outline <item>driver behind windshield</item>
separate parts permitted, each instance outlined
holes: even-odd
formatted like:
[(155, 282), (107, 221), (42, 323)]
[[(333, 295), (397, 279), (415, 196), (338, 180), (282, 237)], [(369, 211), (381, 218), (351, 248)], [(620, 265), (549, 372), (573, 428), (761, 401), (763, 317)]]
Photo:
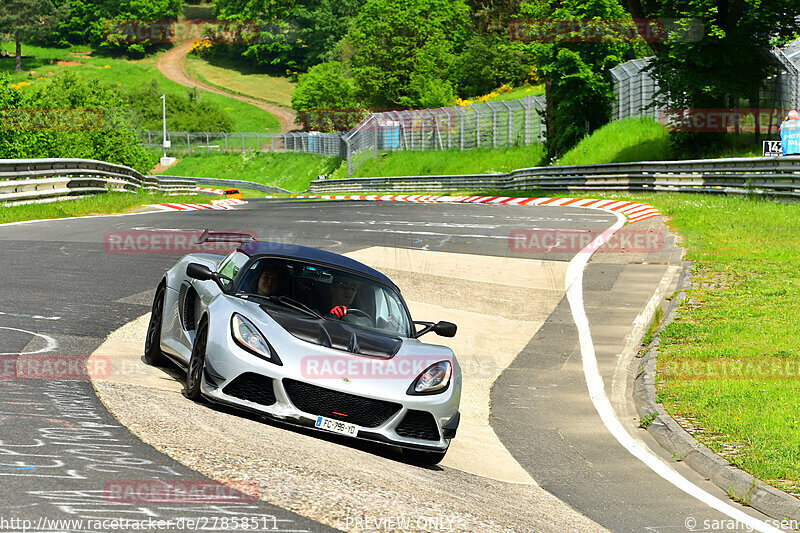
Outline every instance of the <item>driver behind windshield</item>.
[(348, 307), (351, 307), (360, 287), (360, 283), (356, 280), (352, 278), (343, 276), (335, 276), (329, 288), (330, 294), (330, 309), (328, 313), (341, 320), (348, 312)]

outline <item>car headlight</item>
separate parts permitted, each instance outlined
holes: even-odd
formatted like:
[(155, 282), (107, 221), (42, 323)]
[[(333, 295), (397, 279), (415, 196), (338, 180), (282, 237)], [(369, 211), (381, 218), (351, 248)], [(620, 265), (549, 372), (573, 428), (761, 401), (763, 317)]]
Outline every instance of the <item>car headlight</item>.
[(440, 361), (430, 366), (421, 374), (416, 379), (408, 390), (408, 394), (432, 394), (444, 392), (450, 384), (452, 372), (452, 364), (448, 361)]
[(275, 364), (282, 365), (282, 363), (266, 340), (253, 323), (238, 313), (234, 313), (231, 320), (231, 326), (233, 338), (239, 346), (253, 354), (269, 361)]

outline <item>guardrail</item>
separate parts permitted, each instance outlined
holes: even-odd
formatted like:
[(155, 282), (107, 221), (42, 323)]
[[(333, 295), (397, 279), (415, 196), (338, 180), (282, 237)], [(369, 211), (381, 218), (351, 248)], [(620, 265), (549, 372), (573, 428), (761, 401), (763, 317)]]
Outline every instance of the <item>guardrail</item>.
[(197, 186), (191, 179), (176, 177), (164, 177), (146, 176), (129, 167), (94, 160), (80, 159), (36, 159), (18, 160), (0, 159), (0, 201), (35, 200), (63, 196), (105, 192), (112, 190), (133, 192), (140, 188), (173, 194), (197, 192)]
[(248, 181), (228, 179), (207, 178), (199, 177), (182, 177), (178, 176), (158, 175), (159, 180), (170, 179), (190, 180), (198, 185), (210, 185), (216, 187), (226, 187), (243, 188), (270, 193), (288, 193), (292, 192), (282, 188)]
[(553, 167), (535, 167), (519, 169), (505, 174), (406, 176), (368, 178), (324, 179), (312, 181), (309, 190), (314, 193), (390, 192), (394, 193), (484, 190), (562, 190), (573, 191), (602, 190), (644, 192), (695, 192), (725, 194), (755, 194), (789, 198), (800, 198), (800, 155), (776, 158), (745, 158), (623, 163)]

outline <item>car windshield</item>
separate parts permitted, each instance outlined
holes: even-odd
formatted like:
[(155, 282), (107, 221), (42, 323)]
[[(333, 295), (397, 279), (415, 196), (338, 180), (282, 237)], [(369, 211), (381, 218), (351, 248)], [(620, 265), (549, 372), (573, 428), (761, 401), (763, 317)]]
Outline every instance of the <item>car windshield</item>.
[(256, 300), (261, 304), (273, 309), (301, 314), (313, 318), (334, 321), (396, 335), (408, 336), (410, 329), (409, 315), (399, 295), (389, 287), (364, 276), (330, 267), (277, 258), (257, 258), (242, 274), (234, 292), (235, 296)]

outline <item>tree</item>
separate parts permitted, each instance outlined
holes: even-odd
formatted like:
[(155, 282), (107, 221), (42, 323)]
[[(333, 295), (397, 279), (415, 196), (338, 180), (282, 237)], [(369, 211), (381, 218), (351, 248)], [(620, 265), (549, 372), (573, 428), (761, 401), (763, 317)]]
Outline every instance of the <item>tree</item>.
[(485, 94), (504, 84), (516, 86), (522, 83), (530, 72), (530, 58), (510, 41), (508, 32), (475, 33), (467, 42), (462, 53), (455, 59), (452, 78), (461, 97), (470, 97)]
[(610, 120), (613, 100), (612, 84), (609, 69), (635, 56), (633, 43), (613, 32), (619, 28), (621, 19), (631, 19), (624, 9), (614, 0), (543, 0), (523, 3), (520, 9), (520, 16), (535, 21), (577, 21), (586, 30), (591, 23), (592, 34), (570, 31), (570, 27), (551, 34), (545, 33), (545, 39), (524, 44), (522, 47), (532, 54), (534, 65), (544, 82), (547, 102), (545, 116), (548, 157), (553, 159), (561, 156), (584, 137)]
[(346, 35), (352, 20), (358, 13), (365, 0), (300, 0), (293, 12), (293, 19), (297, 25), (297, 38), (295, 50), (299, 67), (305, 70), (324, 61), (335, 60), (334, 51), (338, 42)]
[(368, 105), (378, 107), (411, 106), (438, 106), (450, 104), (455, 98), (452, 84), (449, 80), (455, 51), (459, 51), (467, 35), (465, 23), (469, 10), (463, 0), (368, 0), (354, 20), (346, 39), (352, 55), (349, 59), (358, 98)]
[(45, 36), (52, 29), (65, 14), (69, 4), (63, 4), (58, 8), (49, 0), (0, 0), (0, 31), (12, 37), (16, 44), (16, 72), (21, 72), (22, 41)]
[(348, 129), (358, 123), (362, 115), (355, 109), (358, 105), (353, 96), (353, 87), (352, 80), (345, 77), (345, 73), (341, 64), (337, 62), (325, 62), (317, 65), (309, 69), (308, 73), (301, 75), (291, 98), (292, 106), (298, 113), (298, 121), (303, 121), (309, 129), (319, 131), (327, 131)]
[[(652, 74), (659, 84), (662, 102), (670, 106), (693, 109), (702, 108), (730, 107), (731, 103), (741, 98), (749, 99), (751, 106), (757, 107), (759, 90), (776, 66), (768, 51), (773, 44), (793, 38), (800, 32), (800, 3), (795, 0), (676, 0), (627, 0), (628, 11), (636, 18), (661, 19), (680, 19), (686, 25), (703, 27), (699, 33), (681, 31), (680, 26), (668, 38), (649, 43), (655, 55), (651, 68)], [(689, 136), (682, 143), (688, 147), (698, 144), (694, 136)], [(678, 133), (673, 139), (682, 137)]]
[(296, 0), (283, 0), (279, 2), (272, 0), (214, 0), (215, 9), (220, 20), (241, 22), (252, 27), (252, 30), (245, 35), (245, 42), (235, 44), (232, 49), (257, 64), (295, 68), (297, 64), (295, 49), (297, 38), (297, 29), (295, 24), (290, 21), (296, 5)]
[(86, 81), (72, 71), (67, 71), (25, 91), (19, 91), (11, 87), (7, 77), (0, 75), (0, 114), (6, 120), (0, 120), (0, 158), (89, 158), (130, 166), (144, 172), (152, 168), (158, 157), (141, 146), (137, 135), (127, 113), (123, 111), (123, 103), (112, 88), (104, 86), (97, 81)]

